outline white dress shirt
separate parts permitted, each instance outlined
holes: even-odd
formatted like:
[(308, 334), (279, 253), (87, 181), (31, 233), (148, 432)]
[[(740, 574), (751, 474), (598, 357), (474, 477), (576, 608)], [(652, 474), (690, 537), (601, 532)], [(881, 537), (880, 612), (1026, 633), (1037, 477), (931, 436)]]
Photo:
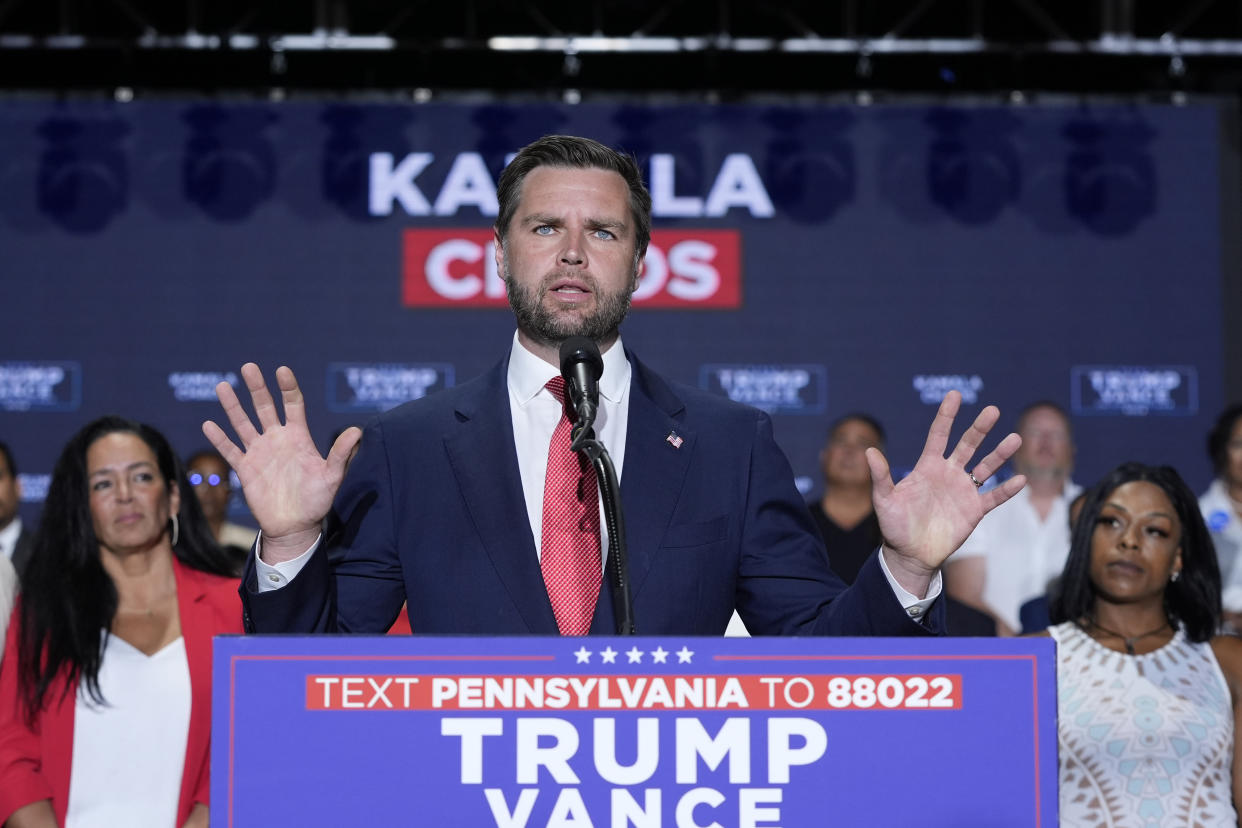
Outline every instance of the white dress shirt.
[(0, 530), (0, 555), (12, 559), (16, 550), (16, 546), (22, 530), (22, 522), (20, 517), (15, 517), (7, 526)]
[(1071, 539), (1068, 521), (1068, 506), (1083, 488), (1068, 480), (1046, 518), (1041, 518), (1031, 502), (1029, 486), (985, 516), (955, 555), (955, 559), (983, 556), (986, 562), (983, 600), (1012, 630), (1021, 630), (1020, 609), (1025, 602), (1046, 594), (1049, 582), (1061, 575), (1067, 558)]
[[(511, 348), (507, 379), (516, 452), (530, 526), (537, 551), (542, 537), (543, 496), (550, 439), (561, 416), (561, 407), (552, 393), (545, 388), (547, 381), (560, 373), (558, 367), (546, 362), (522, 346), (515, 332)], [(611, 456), (620, 483), (628, 421), (631, 368), (619, 338), (602, 356), (604, 368), (600, 381), (600, 402), (595, 425), (596, 434)], [(264, 592), (282, 587), (301, 570), (319, 543), (319, 539), (300, 557), (273, 566), (257, 560), (258, 590)], [(920, 599), (902, 588), (891, 573), (881, 550), (879, 563), (894, 593), (911, 617), (921, 617), (941, 591), (941, 576), (937, 571), (926, 598)], [(605, 556), (608, 549), (605, 522), (601, 519), (601, 552)]]
[[(552, 435), (561, 417), (561, 404), (545, 386), (550, 379), (560, 375), (559, 368), (548, 363), (521, 346), (515, 333), (508, 370), (507, 381), (516, 451), (530, 526), (537, 550), (541, 555), (542, 517), (546, 472)], [(621, 478), (628, 417), (631, 368), (619, 340), (602, 355), (604, 367), (599, 382), (600, 397), (594, 428), (597, 440), (603, 444), (612, 459), (619, 484)], [(608, 550), (608, 538), (601, 500), (601, 569)]]

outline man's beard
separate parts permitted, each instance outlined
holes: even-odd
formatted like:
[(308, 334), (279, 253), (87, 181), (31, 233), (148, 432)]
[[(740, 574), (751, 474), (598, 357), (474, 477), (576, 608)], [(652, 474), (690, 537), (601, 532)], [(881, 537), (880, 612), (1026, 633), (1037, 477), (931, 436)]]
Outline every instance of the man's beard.
[(503, 269), (508, 301), (516, 317), (518, 328), (536, 341), (548, 345), (558, 344), (573, 336), (584, 336), (598, 342), (613, 338), (630, 307), (632, 291), (624, 289), (614, 294), (603, 293), (594, 277), (584, 273), (574, 273), (572, 278), (585, 284), (596, 299), (595, 309), (586, 316), (568, 313), (557, 315), (544, 306), (542, 299), (554, 283), (562, 278), (564, 274), (554, 272), (546, 275), (535, 289), (526, 289), (512, 277), (507, 260)]

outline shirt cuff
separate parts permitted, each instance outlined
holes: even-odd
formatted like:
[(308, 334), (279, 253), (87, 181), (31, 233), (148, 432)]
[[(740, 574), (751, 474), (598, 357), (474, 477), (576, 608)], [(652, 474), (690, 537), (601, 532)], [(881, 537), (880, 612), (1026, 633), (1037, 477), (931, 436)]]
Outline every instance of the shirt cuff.
[[(260, 556), (262, 541), (262, 534), (260, 530), (255, 543), (255, 555), (258, 586), (258, 592), (263, 593), (273, 591), (284, 586), (298, 574), (310, 559), (310, 557), (319, 545), (323, 534), (318, 535), (310, 547), (299, 556), (288, 561), (272, 565), (263, 562)], [(890, 575), (890, 582), (895, 583)]]
[(879, 554), (879, 564), (895, 595), (911, 619), (921, 620), (934, 602), (941, 594), (943, 586), (941, 571), (937, 570), (928, 588), (926, 597), (921, 599), (909, 592), (901, 586), (891, 572), (886, 562), (882, 545)]

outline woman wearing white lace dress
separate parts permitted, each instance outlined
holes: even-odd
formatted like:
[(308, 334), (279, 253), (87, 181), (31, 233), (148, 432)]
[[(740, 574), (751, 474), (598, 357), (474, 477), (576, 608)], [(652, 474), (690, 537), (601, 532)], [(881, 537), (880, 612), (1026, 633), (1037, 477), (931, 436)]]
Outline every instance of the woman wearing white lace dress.
[(1214, 635), (1220, 622), (1220, 574), (1211, 540), (1192, 493), (1174, 469), (1129, 463), (1117, 468), (1090, 492), (1075, 531), (1060, 594), (1052, 606), (1051, 636), (1057, 641), (1061, 820), (1062, 826), (1134, 826), (1142, 828), (1237, 825), (1236, 799), (1242, 794), (1242, 779), (1232, 758), (1239, 733), (1234, 722), (1242, 692), (1242, 640)]

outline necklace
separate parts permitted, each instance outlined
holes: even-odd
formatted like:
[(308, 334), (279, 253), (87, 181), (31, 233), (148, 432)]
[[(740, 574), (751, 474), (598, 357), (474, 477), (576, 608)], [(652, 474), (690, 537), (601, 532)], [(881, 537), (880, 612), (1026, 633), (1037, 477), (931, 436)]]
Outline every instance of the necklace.
[(1166, 629), (1170, 626), (1167, 620), (1158, 627), (1149, 631), (1131, 636), (1127, 636), (1103, 626), (1093, 619), (1088, 619), (1088, 622), (1091, 627), (1121, 640), (1126, 650), (1129, 655), (1136, 655), (1135, 644), (1142, 639), (1158, 634)]
[(146, 616), (144, 617), (150, 618), (154, 616), (154, 608), (117, 607), (117, 613), (119, 614), (123, 613), (128, 614)]

